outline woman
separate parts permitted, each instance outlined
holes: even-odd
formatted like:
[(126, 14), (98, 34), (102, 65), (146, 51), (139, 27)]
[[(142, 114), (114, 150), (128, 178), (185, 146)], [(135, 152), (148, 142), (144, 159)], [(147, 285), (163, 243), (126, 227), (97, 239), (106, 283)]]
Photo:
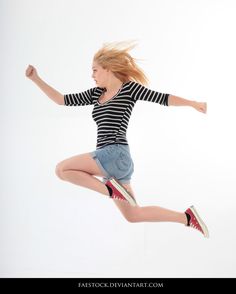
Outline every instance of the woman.
[[(124, 217), (130, 222), (151, 222), (166, 221), (177, 222), (196, 229), (202, 233), (205, 237), (209, 236), (208, 229), (196, 211), (193, 205), (184, 212), (178, 212), (156, 206), (151, 206), (141, 207), (137, 205), (133, 191), (130, 183), (134, 168), (134, 164), (131, 156), (128, 142), (126, 137), (126, 133), (129, 121), (133, 108), (138, 100), (148, 101), (167, 106), (190, 106), (203, 113), (206, 113), (206, 103), (187, 100), (173, 95), (156, 92), (145, 87), (147, 83), (147, 78), (143, 72), (137, 65), (134, 58), (128, 52), (135, 46), (122, 42), (118, 43), (105, 44), (94, 56), (92, 67), (93, 72), (92, 77), (96, 83), (96, 87), (90, 89), (84, 92), (76, 94), (67, 94), (63, 95), (44, 82), (38, 75), (36, 69), (30, 64), (26, 70), (26, 76), (30, 79), (51, 99), (59, 105), (76, 106), (93, 105), (93, 109), (92, 116), (97, 125), (97, 143), (95, 151), (71, 157), (59, 163), (56, 168), (56, 174), (61, 179), (86, 188), (91, 189), (112, 198)], [(103, 177), (103, 182), (95, 177)]]

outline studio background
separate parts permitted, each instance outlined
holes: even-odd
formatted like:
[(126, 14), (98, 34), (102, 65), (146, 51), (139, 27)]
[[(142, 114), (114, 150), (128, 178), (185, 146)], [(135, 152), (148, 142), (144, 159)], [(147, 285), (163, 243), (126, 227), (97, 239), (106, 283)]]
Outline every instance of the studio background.
[[(64, 0), (56, 1), (2, 0), (0, 4), (1, 58), (1, 88), (0, 127), (1, 133), (0, 204), (0, 277), (236, 277), (235, 163), (235, 124), (235, 51), (236, 3), (232, 0), (204, 0), (190, 1), (158, 0), (80, 1)], [(133, 189), (140, 205), (157, 205), (182, 212), (190, 205), (194, 204), (209, 227), (210, 239), (203, 238), (198, 232), (174, 223), (128, 223), (111, 201), (96, 192), (59, 180), (55, 174), (55, 168), (57, 163), (71, 156), (96, 150), (96, 125), (91, 116), (93, 106), (73, 107), (59, 106), (49, 99), (35, 84), (25, 77), (25, 71), (29, 63), (35, 66), (41, 78), (63, 94), (81, 92), (95, 86), (91, 68), (93, 55), (105, 42), (137, 40), (139, 45), (130, 53), (140, 60), (139, 64), (150, 78), (150, 89), (208, 103), (207, 116), (188, 107), (165, 107), (150, 102), (140, 101), (136, 104), (131, 117), (127, 136), (135, 166), (132, 182)]]

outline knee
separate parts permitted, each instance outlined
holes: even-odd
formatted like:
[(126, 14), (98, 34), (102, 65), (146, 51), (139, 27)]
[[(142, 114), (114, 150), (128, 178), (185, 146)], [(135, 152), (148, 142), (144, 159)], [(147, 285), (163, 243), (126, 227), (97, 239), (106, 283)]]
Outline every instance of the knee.
[(136, 211), (129, 212), (129, 213), (124, 215), (125, 219), (129, 222), (132, 223), (136, 223), (140, 221), (139, 214), (138, 210), (134, 210)]
[(64, 180), (63, 173), (64, 171), (62, 166), (61, 163), (58, 163), (56, 166), (55, 171), (56, 175), (62, 180)]

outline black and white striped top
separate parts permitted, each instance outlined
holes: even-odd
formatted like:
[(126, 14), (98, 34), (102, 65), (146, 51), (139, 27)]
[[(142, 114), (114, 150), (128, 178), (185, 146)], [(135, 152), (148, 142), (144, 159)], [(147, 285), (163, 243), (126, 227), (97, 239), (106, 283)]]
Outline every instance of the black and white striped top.
[(114, 144), (121, 144), (128, 145), (126, 134), (130, 117), (135, 104), (139, 100), (148, 101), (161, 104), (162, 105), (168, 106), (168, 100), (169, 94), (160, 93), (149, 89), (138, 83), (131, 81), (123, 84), (118, 93), (109, 100), (103, 103), (99, 103), (99, 98), (105, 89), (98, 87), (92, 88), (84, 92), (73, 94), (68, 94), (64, 95), (64, 104), (67, 106), (77, 106), (94, 105), (92, 116), (97, 125), (97, 143), (96, 148), (98, 149), (107, 145)]

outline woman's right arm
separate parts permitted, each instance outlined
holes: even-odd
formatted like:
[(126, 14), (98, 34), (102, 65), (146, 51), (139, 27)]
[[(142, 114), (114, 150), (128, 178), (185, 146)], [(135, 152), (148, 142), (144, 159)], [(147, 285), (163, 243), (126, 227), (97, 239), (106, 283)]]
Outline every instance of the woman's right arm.
[(45, 82), (38, 76), (37, 71), (32, 65), (29, 65), (27, 69), (26, 70), (25, 75), (35, 83), (48, 97), (56, 103), (60, 105), (64, 105), (64, 95), (63, 95), (56, 90), (50, 86)]

